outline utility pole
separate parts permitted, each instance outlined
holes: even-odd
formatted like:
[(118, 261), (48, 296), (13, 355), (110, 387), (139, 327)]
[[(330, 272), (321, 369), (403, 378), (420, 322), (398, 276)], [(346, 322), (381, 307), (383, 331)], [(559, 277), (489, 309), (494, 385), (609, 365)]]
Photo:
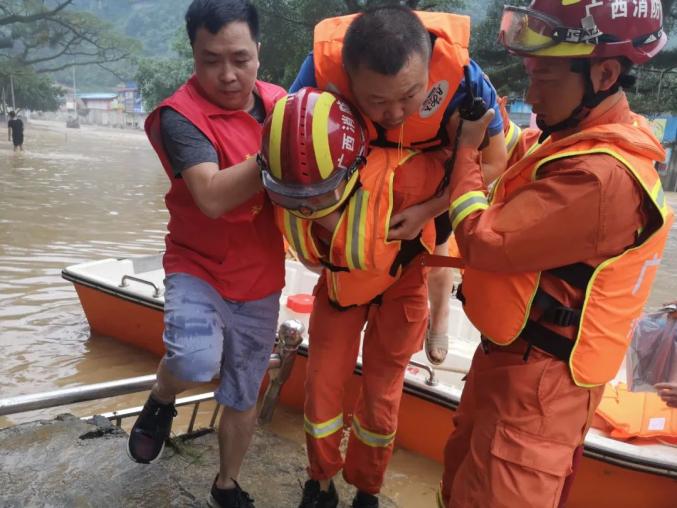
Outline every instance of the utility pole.
[(16, 112), (15, 94), (14, 91), (13, 74), (10, 73), (10, 85), (12, 101), (12, 110)]
[(72, 68), (73, 82), (74, 105), (75, 119), (77, 122), (78, 120), (78, 115), (77, 106), (78, 106), (77, 102), (76, 83), (75, 62), (75, 56), (74, 59), (74, 64)]

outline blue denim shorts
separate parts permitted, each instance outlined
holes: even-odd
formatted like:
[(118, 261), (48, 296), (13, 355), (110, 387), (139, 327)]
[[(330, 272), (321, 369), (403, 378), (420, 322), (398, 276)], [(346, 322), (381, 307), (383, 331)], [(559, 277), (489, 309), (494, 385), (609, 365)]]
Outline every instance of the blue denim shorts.
[(164, 342), (166, 349), (165, 364), (176, 377), (184, 381), (197, 382), (207, 382), (220, 375), (220, 384), (214, 395), (220, 404), (239, 411), (247, 410), (255, 405), (262, 380), (265, 373), (274, 344), (279, 311), (279, 292), (259, 300), (240, 302), (226, 300), (207, 282), (188, 274), (178, 273), (168, 275), (165, 281)]

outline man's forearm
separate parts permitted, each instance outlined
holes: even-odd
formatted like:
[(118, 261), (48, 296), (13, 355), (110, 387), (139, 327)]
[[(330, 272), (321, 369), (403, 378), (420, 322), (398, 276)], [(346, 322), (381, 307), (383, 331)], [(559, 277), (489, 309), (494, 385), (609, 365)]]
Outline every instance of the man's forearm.
[(263, 189), (258, 166), (249, 164), (250, 161), (246, 161), (240, 165), (234, 166), (223, 171), (219, 171), (213, 178), (212, 184), (210, 187), (212, 202), (220, 208), (220, 215), (228, 212), (241, 205)]
[(203, 213), (212, 218), (217, 218), (241, 205), (263, 189), (258, 168), (254, 159), (249, 159), (219, 172), (217, 165), (213, 163), (206, 163), (197, 165), (183, 172), (184, 179), (196, 203)]
[(422, 206), (424, 211), (429, 218), (434, 218), (443, 213), (447, 212), (449, 207), (449, 185), (444, 190), (441, 196), (437, 197), (434, 197), (423, 203), (419, 206)]

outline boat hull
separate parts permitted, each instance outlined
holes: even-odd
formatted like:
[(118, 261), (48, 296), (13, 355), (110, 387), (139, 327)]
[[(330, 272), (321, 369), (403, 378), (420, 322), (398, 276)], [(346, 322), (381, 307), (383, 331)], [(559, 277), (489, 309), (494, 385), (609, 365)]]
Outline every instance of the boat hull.
[(73, 283), (79, 298), (92, 332), (104, 336), (112, 337), (118, 340), (143, 349), (158, 356), (163, 356), (165, 351), (162, 339), (164, 326), (163, 321), (163, 310), (134, 302), (78, 283)]

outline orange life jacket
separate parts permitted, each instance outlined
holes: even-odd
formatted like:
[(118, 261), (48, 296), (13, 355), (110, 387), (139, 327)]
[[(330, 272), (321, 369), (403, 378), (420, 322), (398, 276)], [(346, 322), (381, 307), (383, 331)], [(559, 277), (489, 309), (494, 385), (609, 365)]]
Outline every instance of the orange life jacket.
[[(650, 292), (674, 216), (666, 201), (653, 161), (663, 159), (664, 151), (649, 129), (645, 120), (638, 116), (634, 125), (615, 124), (592, 127), (555, 142), (548, 139), (500, 177), (491, 197), (491, 204), (499, 204), (506, 201), (521, 188), (537, 179), (540, 168), (554, 160), (589, 154), (606, 154), (615, 158), (625, 166), (645, 196), (646, 202), (652, 204), (652, 230), (642, 232), (636, 245), (594, 267), (579, 263), (547, 272), (585, 291), (585, 300), (574, 322), (558, 323), (562, 326), (578, 325), (575, 343), (555, 333), (543, 333), (539, 324), (529, 320), (533, 304), (544, 293), (539, 288), (541, 272), (505, 273), (488, 272), (466, 267), (462, 289), (465, 300), (464, 309), (469, 318), (486, 338), (499, 345), (508, 345), (522, 335), (534, 345), (533, 337), (544, 336), (548, 347), (564, 348), (573, 380), (580, 386), (602, 385), (615, 377), (632, 337), (632, 331)], [(486, 208), (486, 204), (473, 203), (482, 197), (470, 192), (466, 199), (460, 198), (453, 203), (450, 215), (460, 217), (473, 206)], [(539, 329), (539, 334), (533, 333), (535, 327)], [(462, 205), (466, 210), (455, 208)]]
[[(280, 228), (289, 244), (303, 263), (314, 266), (325, 265), (329, 296), (332, 301), (342, 307), (369, 303), (380, 295), (398, 279), (407, 260), (402, 259), (404, 242), (387, 240), (393, 208), (393, 184), (396, 171), (406, 163), (405, 170), (427, 173), (436, 162), (426, 156), (416, 156), (414, 151), (405, 151), (403, 157), (400, 150), (394, 149), (373, 148), (370, 152), (365, 166), (359, 170), (360, 183), (356, 190), (343, 206), (339, 221), (334, 231), (328, 248), (321, 246), (313, 231), (313, 222), (297, 217), (278, 207), (276, 217)], [(417, 251), (432, 253), (435, 243), (434, 221), (430, 221), (424, 228), (415, 247)], [(438, 180), (441, 176), (441, 169), (435, 173)], [(423, 201), (431, 196), (421, 196)]]
[(629, 392), (625, 384), (620, 384), (615, 387), (607, 384), (600, 404), (597, 410), (593, 426), (607, 432), (613, 438), (623, 440), (639, 438), (664, 441), (670, 443), (677, 444), (677, 409), (669, 408), (656, 393), (642, 392)]
[[(418, 112), (407, 118), (401, 128), (385, 131), (372, 122), (366, 121), (372, 146), (402, 146), (420, 149), (435, 147), (443, 141), (438, 137), (445, 112), (463, 79), (463, 67), (469, 63), (468, 47), (470, 34), (470, 17), (438, 12), (416, 12), (426, 28), (435, 38), (429, 69), (428, 87), (429, 91), (426, 99)], [(317, 24), (314, 31), (314, 40), (313, 53), (316, 82), (319, 88), (338, 93), (354, 103), (347, 75), (342, 64), (342, 52), (344, 36), (348, 27), (356, 15), (349, 15), (325, 19)]]

